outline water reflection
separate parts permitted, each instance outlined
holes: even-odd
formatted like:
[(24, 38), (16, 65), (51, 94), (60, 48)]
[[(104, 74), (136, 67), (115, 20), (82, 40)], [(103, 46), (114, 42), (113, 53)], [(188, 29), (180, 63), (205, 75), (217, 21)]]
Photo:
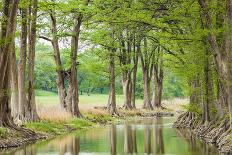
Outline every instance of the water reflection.
[(176, 130), (171, 128), (170, 120), (166, 119), (151, 119), (147, 120), (133, 121), (128, 121), (122, 124), (99, 128), (100, 129), (94, 129), (84, 132), (80, 134), (72, 134), (54, 139), (55, 140), (46, 141), (23, 147), (17, 150), (11, 151), (0, 151), (0, 155), (46, 155), (72, 155), (91, 154), (95, 155), (106, 154), (118, 155), (129, 154), (149, 154), (160, 155), (167, 154), (190, 155), (198, 155), (202, 154), (207, 155), (216, 155), (218, 154), (217, 150), (213, 147), (205, 144), (194, 138), (191, 132), (187, 131)]
[(210, 155), (215, 153), (215, 148), (211, 146), (209, 145), (211, 144), (207, 144), (203, 142), (199, 143), (194, 134), (189, 130), (184, 130), (178, 129), (180, 130), (176, 130), (177, 134), (181, 137), (188, 143), (189, 147), (189, 152), (192, 152), (192, 155), (204, 154), (205, 155)]
[(111, 153), (112, 155), (116, 155), (117, 151), (116, 144), (117, 146), (117, 140), (116, 129), (116, 125), (112, 124), (114, 125), (111, 125), (110, 135), (111, 149)]
[[(155, 126), (154, 127), (154, 135), (155, 147), (154, 145), (155, 150), (154, 152), (158, 154), (164, 154), (165, 150), (164, 152), (164, 147), (163, 132), (163, 127), (158, 125), (157, 125)], [(162, 124), (162, 118), (155, 120), (156, 121), (155, 124)]]

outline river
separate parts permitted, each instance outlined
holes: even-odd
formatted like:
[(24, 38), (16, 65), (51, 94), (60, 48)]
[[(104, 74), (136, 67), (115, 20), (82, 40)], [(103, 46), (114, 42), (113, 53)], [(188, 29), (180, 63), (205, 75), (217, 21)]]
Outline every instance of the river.
[(172, 128), (172, 124), (176, 118), (156, 118), (154, 119), (147, 119), (128, 121), (114, 125), (109, 125), (91, 129), (84, 131), (76, 133), (72, 133), (64, 136), (61, 136), (51, 140), (39, 142), (19, 148), (19, 149), (0, 151), (0, 155), (106, 155), (113, 154), (111, 155), (136, 154), (143, 154), (166, 155), (215, 155), (220, 154), (215, 147), (206, 144), (197, 139), (192, 135), (190, 131), (182, 130), (184, 131), (177, 130)]

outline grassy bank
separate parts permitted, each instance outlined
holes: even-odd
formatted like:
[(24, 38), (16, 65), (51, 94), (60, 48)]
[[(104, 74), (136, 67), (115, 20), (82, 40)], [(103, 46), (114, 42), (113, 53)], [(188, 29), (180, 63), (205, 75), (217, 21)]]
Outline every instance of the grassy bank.
[(52, 92), (41, 91), (37, 90), (36, 93), (36, 102), (38, 114), (41, 120), (37, 122), (32, 122), (23, 124), (24, 129), (25, 128), (33, 131), (38, 134), (32, 136), (24, 135), (23, 132), (18, 131), (5, 128), (0, 128), (0, 148), (16, 147), (31, 143), (39, 139), (45, 138), (49, 138), (69, 133), (73, 131), (78, 131), (87, 129), (99, 126), (103, 124), (109, 124), (120, 119), (136, 119), (142, 117), (160, 117), (160, 114), (165, 117), (179, 109), (188, 101), (184, 100), (163, 101), (163, 105), (167, 109), (157, 109), (152, 111), (148, 111), (140, 108), (142, 104), (142, 100), (136, 100), (137, 109), (128, 111), (121, 108), (123, 104), (123, 96), (118, 94), (117, 98), (117, 102), (119, 117), (111, 117), (105, 107), (108, 99), (108, 95), (104, 94), (91, 94), (90, 96), (86, 95), (80, 95), (80, 102), (79, 106), (83, 117), (82, 119), (74, 118), (71, 115), (71, 114), (60, 108), (59, 103), (59, 98), (57, 94)]
[(40, 121), (36, 122), (32, 122), (24, 124), (24, 126), (28, 129), (35, 131), (37, 133), (43, 134), (49, 137), (50, 136), (60, 135), (68, 133), (72, 131), (75, 131), (87, 129), (98, 126), (104, 124), (106, 124), (111, 123), (116, 119), (107, 114), (99, 113), (92, 114), (94, 113), (85, 113), (84, 116), (85, 117), (81, 119), (79, 118), (72, 118), (70, 117), (69, 119), (63, 118), (65, 119), (53, 119), (51, 118), (47, 119), (43, 119)]

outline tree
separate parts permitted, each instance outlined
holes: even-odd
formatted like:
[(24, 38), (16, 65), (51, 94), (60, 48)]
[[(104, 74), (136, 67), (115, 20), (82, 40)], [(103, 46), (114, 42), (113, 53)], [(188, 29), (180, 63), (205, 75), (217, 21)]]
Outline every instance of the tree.
[(12, 119), (11, 114), (11, 110), (9, 102), (9, 93), (10, 87), (9, 82), (10, 76), (9, 72), (10, 68), (10, 48), (13, 44), (12, 45), (13, 40), (14, 32), (16, 25), (16, 15), (18, 7), (19, 1), (20, 0), (15, 0), (11, 3), (9, 0), (4, 1), (3, 9), (4, 7), (3, 15), (5, 18), (5, 20), (3, 20), (1, 29), (2, 31), (0, 40), (1, 39), (3, 43), (5, 44), (1, 45), (0, 52), (0, 71), (1, 75), (0, 80), (0, 91), (1, 89), (0, 100), (0, 126), (10, 127), (14, 127), (15, 126)]

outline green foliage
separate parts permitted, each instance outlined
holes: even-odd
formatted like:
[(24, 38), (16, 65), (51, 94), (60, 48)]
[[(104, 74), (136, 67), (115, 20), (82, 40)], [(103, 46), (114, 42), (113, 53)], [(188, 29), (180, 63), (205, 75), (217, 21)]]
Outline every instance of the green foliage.
[(197, 104), (193, 104), (189, 103), (191, 104), (183, 105), (183, 108), (190, 112), (197, 113), (195, 114), (201, 115), (202, 114), (202, 110), (200, 106)]
[(1, 138), (5, 138), (7, 134), (7, 128), (1, 127), (0, 128), (0, 136)]

